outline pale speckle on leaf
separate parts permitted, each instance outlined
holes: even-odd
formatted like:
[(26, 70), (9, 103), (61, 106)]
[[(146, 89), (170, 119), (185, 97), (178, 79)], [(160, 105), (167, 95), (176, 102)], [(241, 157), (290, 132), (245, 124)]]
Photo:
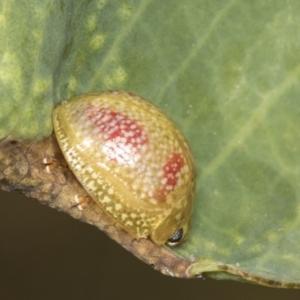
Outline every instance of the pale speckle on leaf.
[(97, 4), (97, 8), (101, 10), (102, 9), (104, 8), (107, 2), (107, 0), (98, 0), (96, 6)]
[(86, 26), (87, 26), (87, 30), (90, 32), (92, 32), (95, 28), (97, 23), (96, 18), (96, 16), (94, 15), (90, 15), (89, 17), (88, 15)]
[(1, 14), (0, 15), (0, 28), (5, 28), (6, 26), (6, 19), (5, 15)]
[(94, 36), (90, 42), (90, 44), (89, 44), (92, 50), (99, 50), (103, 44), (105, 40), (105, 36), (103, 34), (99, 34), (95, 36)]
[(123, 4), (120, 8), (118, 12), (119, 17), (124, 20), (128, 20), (131, 16), (133, 12), (133, 8), (129, 5), (127, 4)]
[(38, 78), (34, 83), (34, 92), (35, 96), (38, 95), (39, 95), (47, 91), (52, 88), (53, 83), (51, 79), (52, 78)]
[(127, 74), (125, 70), (120, 66), (120, 67), (115, 68), (110, 75), (105, 78), (105, 82), (108, 87), (111, 87), (117, 85), (124, 84), (127, 78)]

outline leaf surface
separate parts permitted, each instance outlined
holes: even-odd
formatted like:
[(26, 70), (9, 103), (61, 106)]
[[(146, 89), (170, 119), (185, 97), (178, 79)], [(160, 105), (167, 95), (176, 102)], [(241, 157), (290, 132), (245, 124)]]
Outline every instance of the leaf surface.
[[(299, 122), (300, 30), (300, 2), (295, 0), (285, 1), (208, 0), (166, 1), (104, 1), (12, 0), (0, 2), (0, 84), (1, 98), (0, 121), (0, 138), (9, 134), (17, 138), (43, 138), (52, 132), (51, 115), (53, 107), (63, 100), (82, 93), (111, 89), (120, 89), (135, 92), (160, 106), (180, 127), (190, 142), (197, 166), (197, 191), (193, 225), (188, 242), (174, 251), (179, 255), (196, 261), (194, 272), (202, 272), (208, 262), (229, 266), (235, 275), (241, 272), (256, 281), (271, 280), (288, 283), (300, 283), (299, 150)], [(209, 271), (219, 271), (217, 267), (211, 267)]]

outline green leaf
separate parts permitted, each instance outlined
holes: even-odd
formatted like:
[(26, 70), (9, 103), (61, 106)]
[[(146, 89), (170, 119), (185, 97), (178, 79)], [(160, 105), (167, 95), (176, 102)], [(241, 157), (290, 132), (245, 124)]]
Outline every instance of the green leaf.
[(203, 271), (216, 272), (213, 276), (220, 278), (233, 278), (225, 275), (224, 271), (264, 284), (272, 284), (271, 279), (289, 287), (300, 282), (300, 262), (299, 155), (300, 145), (297, 141), (300, 134), (299, 126), (300, 62), (299, 56), (300, 44), (300, 2), (296, 0), (284, 1), (211, 0), (161, 1), (150, 0), (104, 1), (12, 0), (0, 2), (0, 89), (1, 93), (0, 126), (0, 138), (9, 134), (20, 138), (42, 138), (52, 133), (51, 114), (53, 107), (61, 101), (78, 94), (109, 89), (122, 89), (134, 92), (156, 103), (175, 120), (190, 142), (197, 166), (197, 191), (193, 225), (188, 242), (174, 252), (196, 262), (191, 272), (198, 273)]

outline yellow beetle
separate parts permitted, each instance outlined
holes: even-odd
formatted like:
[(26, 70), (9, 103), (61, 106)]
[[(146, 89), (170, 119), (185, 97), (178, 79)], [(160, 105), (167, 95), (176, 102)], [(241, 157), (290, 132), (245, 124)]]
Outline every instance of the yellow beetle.
[(185, 138), (173, 122), (159, 109), (155, 105), (132, 93), (121, 91), (108, 91), (100, 93), (86, 94), (64, 102), (53, 111), (53, 121), (55, 133), (62, 151), (72, 171), (86, 190), (105, 212), (136, 238), (149, 238), (156, 244), (166, 244), (171, 247), (181, 244), (186, 240), (190, 226), (194, 200), (195, 180), (195, 169), (191, 151)]

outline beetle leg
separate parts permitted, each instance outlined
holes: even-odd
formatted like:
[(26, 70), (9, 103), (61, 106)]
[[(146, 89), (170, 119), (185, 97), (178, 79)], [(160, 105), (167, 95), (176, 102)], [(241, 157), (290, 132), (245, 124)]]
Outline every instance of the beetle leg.
[(53, 157), (45, 157), (47, 158), (43, 158), (42, 163), (45, 167), (45, 169), (47, 173), (51, 173), (57, 168), (61, 167), (65, 168), (67, 165), (65, 161), (63, 160), (59, 160)]
[(91, 201), (92, 200), (90, 196), (81, 194), (77, 194), (75, 197), (74, 202), (75, 202), (72, 206), (72, 208), (76, 207), (77, 208), (80, 210), (82, 210), (86, 208), (89, 204)]

